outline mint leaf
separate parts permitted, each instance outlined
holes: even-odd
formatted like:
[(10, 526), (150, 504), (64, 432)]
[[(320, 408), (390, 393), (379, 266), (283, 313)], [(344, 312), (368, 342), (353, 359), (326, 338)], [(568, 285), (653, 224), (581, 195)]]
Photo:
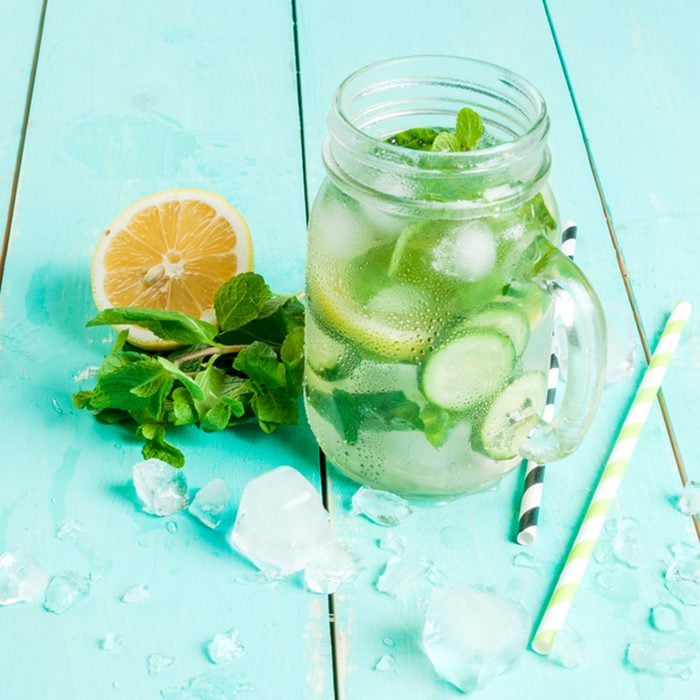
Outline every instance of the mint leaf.
[(280, 351), (280, 355), (285, 368), (286, 382), (289, 393), (293, 395), (298, 395), (301, 391), (303, 384), (304, 360), (304, 327), (298, 327), (289, 332), (283, 343)]
[(277, 355), (273, 348), (263, 342), (255, 341), (239, 353), (233, 364), (234, 368), (244, 373), (258, 384), (274, 389), (280, 388), (286, 385), (286, 377), (284, 365), (278, 361)]
[(219, 288), (215, 295), (214, 305), (219, 326), (224, 330), (231, 330), (239, 328), (258, 317), (271, 295), (270, 289), (261, 276), (252, 272), (247, 272), (235, 276)]
[(546, 204), (542, 193), (538, 193), (537, 195), (527, 202), (525, 206), (530, 208), (533, 217), (537, 221), (547, 230), (556, 230), (557, 222), (549, 210)]
[(177, 468), (183, 468), (185, 461), (183, 453), (173, 445), (165, 440), (166, 430), (164, 426), (160, 425), (155, 426), (147, 424), (137, 428), (137, 436), (144, 438), (147, 441), (142, 449), (142, 453), (145, 459), (155, 458), (163, 461)]
[(108, 374), (117, 370), (129, 364), (136, 362), (150, 359), (150, 356), (144, 353), (129, 351), (118, 351), (106, 356), (98, 371), (97, 376), (98, 381)]
[(432, 145), (438, 135), (439, 130), (427, 127), (419, 127), (406, 130), (398, 133), (386, 139), (387, 143), (415, 150), (431, 150)]
[(192, 344), (203, 343), (211, 346), (218, 331), (216, 327), (208, 322), (196, 319), (182, 312), (138, 307), (106, 308), (87, 323), (88, 327), (103, 325), (137, 325), (152, 331), (159, 338), (183, 344)]
[(190, 425), (197, 421), (197, 415), (191, 394), (183, 387), (176, 387), (171, 394), (172, 405), (169, 416), (169, 420), (173, 425), (178, 426)]
[(437, 448), (443, 445), (446, 439), (451, 423), (449, 414), (443, 409), (432, 404), (427, 404), (421, 410), (419, 416), (426, 438), (433, 446)]
[(114, 353), (121, 351), (128, 340), (129, 333), (128, 329), (124, 329), (119, 332), (113, 344), (111, 352)]
[(162, 419), (165, 398), (172, 387), (173, 380), (156, 360), (148, 359), (130, 363), (106, 375), (99, 380), (90, 399), (90, 408), (95, 411), (106, 409), (117, 409), (128, 412), (138, 423), (153, 421), (158, 422)]
[(234, 394), (233, 398), (237, 398), (239, 394), (245, 390), (245, 380), (229, 375), (222, 369), (215, 366), (212, 360), (205, 369), (197, 373), (195, 380), (205, 396), (202, 400), (194, 400), (194, 406), (201, 421), (210, 409), (220, 404), (224, 396)]
[(223, 332), (218, 336), (217, 341), (225, 345), (249, 344), (257, 340), (268, 344), (274, 347), (280, 347), (287, 335), (295, 328), (304, 327), (304, 305), (295, 297), (291, 297), (271, 315), (263, 318), (258, 318), (237, 329)]
[(441, 152), (456, 152), (461, 150), (461, 143), (456, 134), (448, 131), (441, 131), (433, 142), (431, 150)]
[(191, 378), (187, 375), (176, 365), (163, 357), (157, 357), (158, 361), (171, 376), (182, 384), (194, 399), (203, 400), (204, 398), (204, 393), (200, 386)]
[(420, 407), (401, 391), (356, 394), (336, 389), (331, 394), (307, 388), (309, 401), (323, 417), (330, 421), (349, 444), (356, 443), (360, 429), (375, 430), (423, 430), (423, 424), (420, 418)]
[(270, 316), (292, 299), (296, 299), (296, 296), (292, 294), (287, 295), (274, 295), (264, 302), (258, 314), (258, 318), (263, 319)]
[(200, 420), (200, 427), (207, 432), (213, 432), (222, 431), (226, 428), (231, 417), (231, 407), (222, 401), (218, 403), (208, 410)]
[(94, 416), (98, 421), (107, 424), (115, 424), (133, 420), (133, 419), (128, 412), (117, 409), (105, 409), (94, 412)]
[(472, 150), (477, 144), (484, 132), (484, 124), (479, 114), (470, 108), (465, 107), (460, 110), (457, 117), (456, 135), (461, 145), (461, 150)]
[(283, 390), (269, 390), (261, 387), (254, 394), (251, 400), (251, 405), (257, 416), (261, 428), (266, 432), (271, 432), (281, 424), (296, 424), (298, 420), (298, 411), (297, 402), (293, 399)]
[(86, 390), (84, 391), (79, 391), (72, 394), (72, 402), (74, 407), (78, 409), (88, 408), (89, 407), (93, 392)]

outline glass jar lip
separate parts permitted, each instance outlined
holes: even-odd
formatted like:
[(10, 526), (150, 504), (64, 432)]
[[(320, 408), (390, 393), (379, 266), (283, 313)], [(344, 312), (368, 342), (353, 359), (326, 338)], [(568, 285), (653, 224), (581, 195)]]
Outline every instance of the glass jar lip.
[[(497, 64), (469, 57), (446, 54), (419, 54), (383, 59), (366, 65), (356, 70), (345, 78), (336, 89), (333, 99), (335, 111), (344, 127), (349, 130), (353, 138), (368, 146), (380, 146), (385, 153), (394, 155), (397, 161), (420, 160), (423, 168), (432, 161), (443, 166), (447, 163), (454, 165), (490, 161), (501, 156), (510, 155), (514, 151), (527, 150), (529, 146), (540, 141), (546, 136), (548, 129), (548, 115), (545, 99), (534, 85), (517, 73)], [(447, 61), (458, 65), (473, 66), (490, 71), (507, 80), (530, 99), (536, 111), (536, 115), (527, 129), (514, 139), (476, 150), (460, 152), (434, 151), (418, 151), (386, 142), (367, 133), (355, 125), (345, 112), (342, 103), (344, 94), (352, 83), (366, 74), (384, 67), (394, 65), (403, 65), (432, 60)], [(467, 72), (465, 76), (465, 86), (469, 84)]]

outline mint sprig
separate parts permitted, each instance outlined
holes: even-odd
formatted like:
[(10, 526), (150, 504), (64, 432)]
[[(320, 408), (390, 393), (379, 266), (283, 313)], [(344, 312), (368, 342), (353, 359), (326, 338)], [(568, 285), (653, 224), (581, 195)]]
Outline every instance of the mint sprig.
[(302, 390), (304, 307), (294, 295), (274, 295), (260, 275), (250, 272), (235, 276), (218, 290), (215, 297), (216, 323), (209, 323), (180, 312), (137, 307), (104, 309), (87, 326), (135, 324), (151, 331), (159, 338), (181, 344), (176, 351), (152, 352), (135, 347), (128, 342), (128, 331), (120, 332), (110, 353), (103, 359), (94, 389), (73, 394), (74, 406), (91, 410), (100, 422), (131, 424), (137, 436), (144, 441), (143, 457), (157, 457), (177, 467), (183, 467), (185, 459), (181, 451), (166, 440), (166, 433), (173, 427), (194, 425), (207, 432), (221, 431), (255, 418), (264, 432), (274, 432), (280, 425), (298, 423), (298, 398)]

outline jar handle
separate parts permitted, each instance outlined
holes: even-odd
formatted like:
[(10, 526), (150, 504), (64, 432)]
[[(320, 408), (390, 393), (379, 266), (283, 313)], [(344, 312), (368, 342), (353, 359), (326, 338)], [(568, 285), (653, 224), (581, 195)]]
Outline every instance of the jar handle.
[(560, 459), (570, 454), (578, 447), (593, 419), (601, 396), (604, 383), (607, 345), (605, 319), (599, 299), (579, 267), (541, 236), (536, 242), (537, 256), (532, 269), (532, 281), (548, 293), (556, 305), (557, 319), (565, 330), (568, 371), (565, 389), (560, 406), (549, 423), (542, 422), (531, 431), (520, 450), (523, 457), (540, 464)]

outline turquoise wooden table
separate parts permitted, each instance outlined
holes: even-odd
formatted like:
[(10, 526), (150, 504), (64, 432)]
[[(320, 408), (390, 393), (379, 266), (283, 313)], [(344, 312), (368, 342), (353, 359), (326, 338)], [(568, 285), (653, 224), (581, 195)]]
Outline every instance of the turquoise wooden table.
[[(251, 427), (210, 437), (184, 430), (175, 439), (190, 457), (186, 472), (193, 489), (220, 475), (229, 484), (235, 506), (248, 479), (278, 464), (292, 464), (326, 492), (335, 530), (365, 555), (360, 579), (331, 598), (306, 592), (297, 578), (265, 585), (250, 582), (251, 565), (184, 513), (166, 522), (141, 513), (130, 489), (130, 466), (140, 458), (136, 441), (71, 408), (70, 392), (89, 386), (84, 368), (98, 364), (113, 333), (83, 326), (93, 312), (89, 275), (90, 257), (103, 227), (125, 206), (148, 193), (171, 187), (198, 187), (219, 192), (242, 210), (254, 235), (257, 267), (279, 291), (302, 288), (306, 209), (323, 177), (320, 152), (331, 91), (347, 73), (376, 59), (414, 53), (455, 53), (503, 64), (528, 77), (545, 95), (552, 118), (553, 185), (562, 211), (581, 226), (577, 259), (619, 322), (636, 318), (642, 347), (651, 347), (674, 300), (685, 296), (700, 309), (697, 232), (700, 144), (695, 134), (700, 97), (695, 31), (700, 22), (700, 6), (689, 2), (526, 0), (395, 2), (373, 0), (173, 1), (0, 0), (0, 221), (5, 221), (0, 309), (0, 551), (26, 546), (50, 573), (71, 569), (94, 577), (90, 597), (62, 616), (48, 614), (38, 602), (0, 608), (0, 698), (8, 700), (160, 697), (159, 692), (211, 670), (203, 646), (215, 633), (236, 626), (247, 653), (226, 667), (242, 697), (280, 699), (456, 698), (460, 693), (437, 678), (419, 647), (421, 600), (415, 595), (392, 599), (372, 586), (388, 555), (375, 544), (386, 531), (350, 513), (348, 501), (356, 486), (321, 468), (317, 446), (305, 425), (266, 437)], [(619, 497), (617, 514), (636, 519), (642, 559), (639, 569), (610, 568), (604, 587), (594, 581), (610, 565), (593, 562), (569, 620), (588, 642), (585, 662), (568, 671), (528, 652), (514, 671), (498, 678), (477, 695), (481, 698), (689, 698), (698, 696), (700, 664), (689, 681), (638, 674), (624, 664), (625, 645), (648, 634), (649, 607), (672, 600), (661, 580), (673, 544), (698, 544), (692, 519), (674, 508), (683, 470), (700, 480), (697, 402), (700, 391), (700, 333), (692, 323), (666, 384), (664, 413), (655, 407)], [(641, 351), (634, 378), (607, 386), (600, 412), (580, 451), (549, 469), (540, 536), (530, 550), (536, 567), (514, 567), (513, 516), (521, 489), (521, 473), (516, 470), (496, 488), (440, 507), (420, 506), (400, 528), (412, 553), (431, 555), (450, 581), (494, 585), (521, 600), (533, 618), (538, 617), (645, 362)], [(119, 596), (137, 583), (150, 586), (150, 598), (140, 605), (124, 605)], [(155, 677), (148, 674), (146, 660), (153, 652), (175, 657), (175, 663)], [(700, 633), (700, 609), (680, 606), (686, 626)], [(99, 640), (112, 631), (124, 639), (119, 651), (100, 650)], [(58, 539), (56, 532), (70, 520), (82, 524), (78, 537)], [(397, 659), (394, 671), (372, 670), (378, 659), (389, 652)]]

